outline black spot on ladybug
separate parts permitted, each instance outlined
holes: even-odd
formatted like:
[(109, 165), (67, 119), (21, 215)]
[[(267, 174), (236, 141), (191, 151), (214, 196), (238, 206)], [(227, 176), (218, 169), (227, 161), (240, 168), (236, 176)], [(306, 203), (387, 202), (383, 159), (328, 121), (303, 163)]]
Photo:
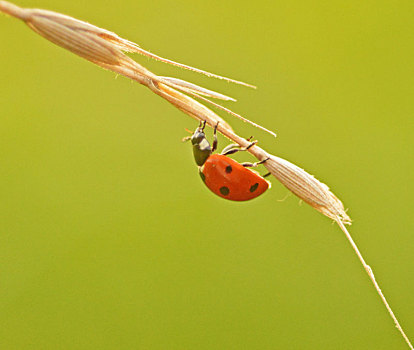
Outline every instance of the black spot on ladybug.
[(228, 195), (230, 191), (228, 187), (224, 186), (219, 189), (219, 190), (222, 195)]
[(199, 173), (201, 178), (204, 183), (205, 181), (205, 174), (204, 176), (203, 172), (200, 171)]
[(227, 174), (228, 173), (231, 173), (232, 172), (232, 168), (231, 165), (228, 165), (225, 170)]
[(256, 183), (250, 187), (250, 192), (254, 192), (256, 189), (257, 191), (257, 189), (259, 185), (260, 184)]

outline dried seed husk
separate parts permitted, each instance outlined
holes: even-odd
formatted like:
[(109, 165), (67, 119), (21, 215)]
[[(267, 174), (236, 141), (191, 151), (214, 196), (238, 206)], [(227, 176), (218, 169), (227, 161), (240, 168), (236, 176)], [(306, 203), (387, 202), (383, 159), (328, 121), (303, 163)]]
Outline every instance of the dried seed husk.
[(301, 168), (286, 160), (269, 154), (269, 159), (266, 161), (265, 166), (281, 183), (297, 196), (323, 214), (336, 221), (338, 218), (345, 224), (351, 224), (351, 219), (347, 214), (342, 203), (330, 190), (328, 186), (321, 182)]

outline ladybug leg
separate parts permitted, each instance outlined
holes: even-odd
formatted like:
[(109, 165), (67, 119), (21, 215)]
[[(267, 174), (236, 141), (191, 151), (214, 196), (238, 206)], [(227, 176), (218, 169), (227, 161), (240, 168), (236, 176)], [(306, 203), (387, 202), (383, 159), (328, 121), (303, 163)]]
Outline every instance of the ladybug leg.
[(213, 138), (212, 151), (213, 153), (217, 148), (218, 143), (217, 136), (217, 128), (219, 123), (218, 121), (214, 128)]
[[(258, 141), (252, 141), (246, 148), (243, 148), (239, 149), (244, 151), (249, 149), (256, 144), (257, 144)], [(252, 137), (247, 140), (250, 141)]]
[[(227, 146), (222, 150), (221, 155), (226, 155), (234, 153), (238, 151), (239, 151), (240, 146), (237, 144), (231, 144)], [(237, 149), (235, 150), (233, 152), (233, 149)]]
[(246, 147), (240, 147), (240, 145), (236, 144), (231, 144), (225, 147), (221, 153), (221, 155), (228, 155), (233, 154), (240, 151), (246, 151), (257, 143), (257, 141), (253, 141)]
[(267, 173), (262, 176), (264, 178), (269, 176), (272, 174), (269, 172)]
[[(252, 163), (247, 162), (243, 163), (241, 163), (242, 166), (247, 167), (256, 167), (261, 164), (265, 163), (268, 159), (269, 159), (271, 158), (267, 158), (263, 160), (258, 162)], [(265, 175), (266, 176), (270, 175), (270, 173)]]

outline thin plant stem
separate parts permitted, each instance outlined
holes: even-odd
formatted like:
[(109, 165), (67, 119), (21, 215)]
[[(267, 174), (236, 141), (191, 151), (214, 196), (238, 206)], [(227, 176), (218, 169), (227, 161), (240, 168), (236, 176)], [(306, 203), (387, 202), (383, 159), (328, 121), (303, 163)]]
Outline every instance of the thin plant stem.
[(373, 271), (369, 265), (365, 261), (357, 246), (346, 227), (343, 223), (339, 216), (336, 221), (339, 226), (344, 233), (358, 257), (360, 261), (372, 282), (376, 290), (385, 306), (387, 310), (394, 322), (396, 327), (401, 334), (411, 350), (413, 346), (405, 333), (402, 328), (392, 310), (384, 295), (375, 278)]

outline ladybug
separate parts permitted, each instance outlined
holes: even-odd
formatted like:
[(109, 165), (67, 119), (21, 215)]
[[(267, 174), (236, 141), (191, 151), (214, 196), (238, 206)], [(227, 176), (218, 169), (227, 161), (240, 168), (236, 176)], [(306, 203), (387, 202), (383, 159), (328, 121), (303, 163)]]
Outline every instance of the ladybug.
[(214, 138), (212, 146), (208, 141), (204, 132), (206, 121), (200, 124), (191, 137), (185, 139), (191, 139), (195, 161), (199, 168), (199, 173), (203, 181), (210, 190), (217, 195), (223, 198), (234, 201), (246, 201), (257, 197), (263, 193), (270, 187), (270, 183), (263, 178), (271, 174), (269, 173), (263, 177), (247, 167), (255, 167), (267, 161), (269, 158), (259, 162), (253, 163), (239, 163), (227, 156), (233, 154), (239, 151), (246, 151), (258, 141), (251, 142), (248, 146), (243, 148), (236, 144), (231, 144), (224, 148), (221, 154), (213, 154), (217, 147), (217, 130), (218, 122), (214, 129)]

